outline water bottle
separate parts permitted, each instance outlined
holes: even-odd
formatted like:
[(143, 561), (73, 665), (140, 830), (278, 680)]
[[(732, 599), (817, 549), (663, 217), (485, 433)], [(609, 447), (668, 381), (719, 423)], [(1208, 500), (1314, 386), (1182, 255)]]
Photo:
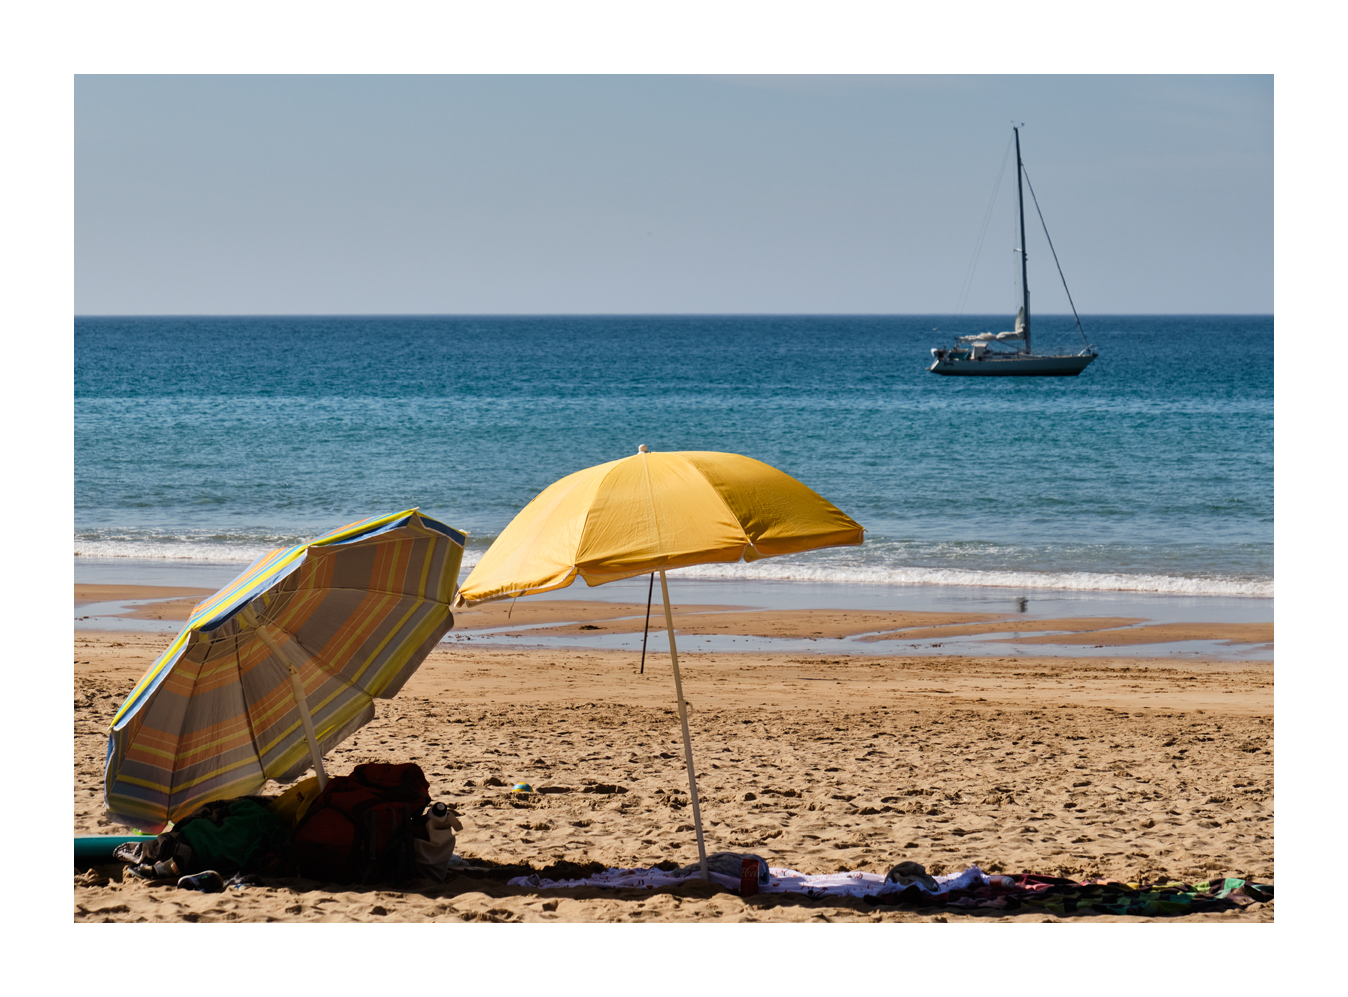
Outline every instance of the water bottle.
[(431, 806), (421, 829), (423, 838), (413, 842), (414, 854), (419, 871), (442, 882), (446, 877), (455, 846), (455, 832), (463, 829), (455, 814), (441, 801)]

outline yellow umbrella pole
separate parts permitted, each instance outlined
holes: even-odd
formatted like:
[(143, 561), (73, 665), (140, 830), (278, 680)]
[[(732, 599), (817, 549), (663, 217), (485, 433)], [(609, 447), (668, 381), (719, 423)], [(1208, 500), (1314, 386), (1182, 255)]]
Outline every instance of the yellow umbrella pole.
[(671, 608), (665, 572), (662, 568), (660, 575), (671, 657), (683, 739), (693, 815), (701, 869), (701, 879), (709, 882), (709, 876), (696, 782), (687, 713), (681, 685)]

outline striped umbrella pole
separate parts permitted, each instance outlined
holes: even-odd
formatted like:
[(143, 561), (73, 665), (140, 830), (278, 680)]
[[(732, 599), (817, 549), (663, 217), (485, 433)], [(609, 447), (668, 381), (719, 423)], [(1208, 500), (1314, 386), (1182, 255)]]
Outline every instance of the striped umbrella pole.
[(318, 780), (320, 789), (325, 788), (328, 780), (323, 764), (311, 713), (294, 658), (295, 641), (287, 641), (284, 645), (278, 644), (258, 620), (250, 605), (238, 613), (240, 621), (253, 628), (255, 634), (273, 655), (285, 662), (288, 670), (292, 692), (303, 727)]

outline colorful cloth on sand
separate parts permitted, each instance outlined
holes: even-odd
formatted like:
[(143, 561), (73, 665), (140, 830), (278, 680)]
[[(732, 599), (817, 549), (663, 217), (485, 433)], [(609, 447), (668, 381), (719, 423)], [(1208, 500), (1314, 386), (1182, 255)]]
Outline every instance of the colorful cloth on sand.
[[(1138, 916), (1167, 916), (1234, 909), (1274, 899), (1273, 884), (1258, 884), (1232, 877), (1190, 884), (1176, 882), (1144, 886), (1105, 880), (1076, 881), (1042, 876), (1024, 875), (1012, 877), (996, 877), (990, 884), (984, 876), (984, 882), (933, 897), (910, 888), (869, 898), (874, 903), (930, 906), (934, 904), (950, 907), (1029, 912), (1038, 911), (1060, 915), (1095, 913)], [(1009, 878), (1015, 885), (998, 885)]]
[[(810, 897), (866, 897), (898, 888), (894, 884), (885, 882), (884, 874), (854, 871), (822, 875), (809, 875), (791, 869), (770, 867), (767, 880), (759, 883), (759, 893), (800, 894)], [(682, 884), (700, 877), (696, 867), (671, 871), (652, 868), (612, 868), (593, 876), (571, 880), (544, 880), (536, 874), (509, 880), (509, 885), (546, 889), (573, 888), (589, 886), (612, 888), (642, 888), (653, 889)], [(976, 866), (961, 873), (934, 877), (938, 888), (937, 896), (946, 891), (965, 889), (986, 881), (986, 877)], [(714, 867), (708, 871), (711, 881), (737, 893), (740, 886), (739, 874), (732, 876), (717, 872)], [(922, 887), (916, 885), (908, 888), (922, 892)]]
[[(937, 892), (930, 892), (918, 883), (904, 887), (886, 881), (882, 874), (854, 871), (812, 876), (785, 868), (770, 868), (768, 880), (759, 884), (760, 893), (797, 894), (809, 897), (857, 897), (874, 904), (995, 910), (1010, 912), (1041, 912), (1062, 915), (1095, 913), (1140, 916), (1168, 916), (1239, 908), (1273, 899), (1273, 886), (1230, 877), (1190, 884), (1176, 882), (1145, 886), (1105, 880), (1078, 881), (1035, 875), (989, 876), (975, 865), (959, 873), (936, 876)], [(585, 887), (658, 889), (697, 880), (697, 871), (669, 871), (653, 868), (611, 868), (593, 876), (570, 880), (547, 880), (535, 875), (512, 878), (507, 885), (537, 889), (560, 889)], [(710, 871), (711, 882), (738, 893), (739, 878)]]

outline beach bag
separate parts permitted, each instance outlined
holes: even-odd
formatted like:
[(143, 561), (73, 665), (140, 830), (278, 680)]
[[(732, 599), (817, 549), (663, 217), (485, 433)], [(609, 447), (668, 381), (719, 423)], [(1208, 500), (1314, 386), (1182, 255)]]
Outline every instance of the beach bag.
[(400, 882), (415, 873), (414, 828), (429, 802), (429, 786), (418, 764), (369, 764), (357, 766), (350, 775), (333, 777), (308, 808), (292, 837), (287, 865), (300, 877), (343, 883)]
[(293, 830), (305, 815), (320, 791), (317, 777), (310, 777), (297, 783), (268, 803), (268, 810), (286, 823), (288, 829)]
[(413, 850), (418, 873), (425, 877), (442, 881), (447, 878), (456, 843), (455, 832), (463, 830), (458, 813), (443, 803), (436, 803), (418, 823), (414, 833)]

